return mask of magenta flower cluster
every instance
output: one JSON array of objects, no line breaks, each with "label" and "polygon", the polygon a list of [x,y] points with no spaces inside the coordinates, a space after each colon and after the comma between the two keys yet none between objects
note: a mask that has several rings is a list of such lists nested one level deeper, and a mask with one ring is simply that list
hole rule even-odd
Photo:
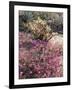
[{"label": "magenta flower cluster", "polygon": [[19,32],[19,79],[36,78],[42,78],[57,77],[62,77],[63,75],[63,52],[62,45],[63,47],[62,43],[60,44],[57,43],[59,42],[55,42],[52,38],[51,41],[45,41],[37,39],[38,40],[33,40],[31,34],[28,34],[23,32]]}]

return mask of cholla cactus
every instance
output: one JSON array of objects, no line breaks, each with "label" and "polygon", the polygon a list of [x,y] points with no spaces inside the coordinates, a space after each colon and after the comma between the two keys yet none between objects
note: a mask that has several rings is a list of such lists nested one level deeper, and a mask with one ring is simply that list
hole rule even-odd
[{"label": "cholla cactus", "polygon": [[25,25],[27,28],[28,26],[28,29],[32,32],[33,36],[33,38],[38,39],[44,40],[48,40],[52,35],[52,31],[50,27],[51,26],[48,26],[46,21],[41,19],[39,16],[37,20],[33,20],[33,21],[26,24]]}]

